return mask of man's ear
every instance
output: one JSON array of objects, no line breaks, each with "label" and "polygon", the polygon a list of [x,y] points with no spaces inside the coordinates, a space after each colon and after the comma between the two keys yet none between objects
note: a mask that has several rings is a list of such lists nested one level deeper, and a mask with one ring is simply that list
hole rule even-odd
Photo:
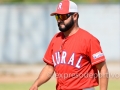
[{"label": "man's ear", "polygon": [[76,13],[74,13],[73,16],[74,21],[76,21],[78,18],[78,14]]}]

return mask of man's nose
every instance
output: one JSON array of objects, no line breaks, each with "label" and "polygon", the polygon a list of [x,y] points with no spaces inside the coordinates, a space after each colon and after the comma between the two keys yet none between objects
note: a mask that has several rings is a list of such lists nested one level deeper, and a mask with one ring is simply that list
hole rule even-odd
[{"label": "man's nose", "polygon": [[62,21],[59,17],[57,21],[57,22],[61,22]]}]

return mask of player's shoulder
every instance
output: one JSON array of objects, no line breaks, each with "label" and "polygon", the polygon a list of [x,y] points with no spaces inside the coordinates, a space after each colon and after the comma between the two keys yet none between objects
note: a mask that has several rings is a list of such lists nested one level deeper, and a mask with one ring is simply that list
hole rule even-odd
[{"label": "player's shoulder", "polygon": [[59,32],[55,34],[56,39],[58,37],[64,36],[63,35],[63,33],[61,32]]},{"label": "player's shoulder", "polygon": [[62,32],[59,32],[57,33],[53,36],[52,41],[54,41],[59,38],[60,38],[64,35],[63,34]]},{"label": "player's shoulder", "polygon": [[97,40],[97,38],[92,34],[86,30],[81,28],[80,27],[80,32],[81,36],[85,38],[86,39],[90,39],[88,40],[95,39]]},{"label": "player's shoulder", "polygon": [[61,32],[59,32],[55,34],[53,38],[55,39],[56,38],[62,37],[63,35],[63,33]]}]

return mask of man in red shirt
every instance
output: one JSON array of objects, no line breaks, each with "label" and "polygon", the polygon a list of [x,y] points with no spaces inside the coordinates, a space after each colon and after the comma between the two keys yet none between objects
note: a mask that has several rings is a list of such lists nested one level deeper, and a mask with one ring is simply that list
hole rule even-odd
[{"label": "man in red shirt", "polygon": [[[57,21],[60,32],[56,34],[55,35],[52,39],[45,54],[43,59],[46,64],[46,65],[41,72],[39,76],[30,89],[31,90],[37,90],[39,89],[37,88],[50,79],[54,72],[56,73],[56,77],[57,81],[56,90],[95,90],[94,87],[99,85],[100,86],[100,90],[107,90],[108,80],[108,71],[107,66],[105,61],[105,57],[102,51],[99,40],[88,32],[84,30],[78,26],[78,20],[79,16],[77,8],[77,5],[73,2],[68,0],[64,0],[60,2],[57,8],[56,12],[52,13],[51,16],[55,16]],[[99,76],[98,74],[99,71]]]}]

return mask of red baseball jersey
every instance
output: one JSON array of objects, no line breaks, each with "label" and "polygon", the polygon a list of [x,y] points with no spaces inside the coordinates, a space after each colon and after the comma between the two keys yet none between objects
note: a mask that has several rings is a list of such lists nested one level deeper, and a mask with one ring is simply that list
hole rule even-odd
[{"label": "red baseball jersey", "polygon": [[46,52],[43,59],[46,63],[54,66],[57,80],[56,90],[81,90],[85,88],[93,87],[98,85],[98,73],[96,68],[95,65],[101,62],[105,61],[105,57],[103,53],[101,48],[100,43],[95,37],[88,32],[80,28],[76,33],[72,35],[65,38],[63,33],[61,32],[57,33],[53,38],[50,43]]}]

